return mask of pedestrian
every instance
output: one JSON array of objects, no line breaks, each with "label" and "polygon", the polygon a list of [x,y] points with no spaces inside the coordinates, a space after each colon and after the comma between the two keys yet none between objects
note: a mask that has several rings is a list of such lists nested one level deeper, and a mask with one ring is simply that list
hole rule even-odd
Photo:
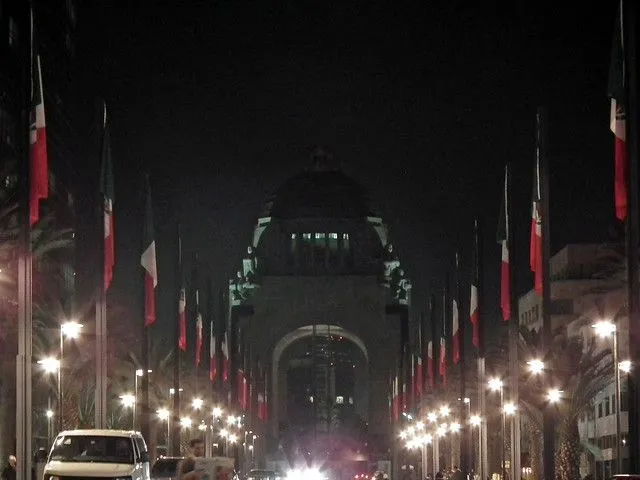
[{"label": "pedestrian", "polygon": [[196,439],[192,439],[189,444],[190,448],[190,454],[180,463],[179,472],[179,480],[200,480],[204,473],[195,471],[196,458],[204,457],[204,441],[198,438]]},{"label": "pedestrian", "polygon": [[16,469],[17,459],[13,454],[8,457],[8,463],[2,471],[1,476],[2,480],[16,480]]},{"label": "pedestrian", "polygon": [[461,471],[457,465],[454,465],[451,477],[451,480],[464,480],[464,475]]}]

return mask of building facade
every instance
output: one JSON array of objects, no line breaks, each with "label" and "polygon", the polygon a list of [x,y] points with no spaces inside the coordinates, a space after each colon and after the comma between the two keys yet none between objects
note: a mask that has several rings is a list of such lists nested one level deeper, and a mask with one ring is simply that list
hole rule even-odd
[{"label": "building facade", "polygon": [[[293,455],[302,449],[326,465],[344,469],[345,463],[366,462],[387,455],[390,447],[389,378],[406,336],[411,285],[390,243],[386,226],[371,208],[365,192],[359,184],[331,165],[331,158],[322,152],[316,152],[312,167],[286,181],[267,202],[254,230],[254,235],[241,268],[230,282],[230,330],[249,357],[249,364],[266,364],[270,415],[265,427],[267,461],[284,455],[282,445],[292,445]],[[290,456],[289,463],[299,461]]]}]

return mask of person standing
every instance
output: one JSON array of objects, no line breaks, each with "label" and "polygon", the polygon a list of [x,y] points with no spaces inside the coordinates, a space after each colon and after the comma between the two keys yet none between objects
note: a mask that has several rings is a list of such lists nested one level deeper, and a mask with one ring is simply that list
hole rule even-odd
[{"label": "person standing", "polygon": [[14,455],[10,455],[8,459],[8,463],[2,471],[1,478],[3,480],[16,480],[16,468],[17,460]]},{"label": "person standing", "polygon": [[203,473],[195,471],[196,458],[204,457],[205,448],[204,441],[198,438],[196,439],[192,439],[189,444],[190,450],[190,454],[180,463],[179,472],[179,480],[201,480]]}]

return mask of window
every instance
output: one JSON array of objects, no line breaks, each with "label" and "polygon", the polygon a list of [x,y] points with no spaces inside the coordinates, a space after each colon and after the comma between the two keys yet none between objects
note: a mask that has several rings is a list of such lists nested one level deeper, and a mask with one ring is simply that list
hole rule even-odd
[{"label": "window", "polygon": [[66,4],[67,12],[69,19],[72,25],[75,25],[76,21],[76,16],[75,5],[73,1],[74,0],[66,0]]},{"label": "window", "polygon": [[615,395],[611,397],[612,412],[610,413],[614,414],[616,413],[616,409],[617,405],[616,404],[616,400]]},{"label": "window", "polygon": [[608,395],[604,400],[604,415],[606,416],[610,415],[610,398]]},{"label": "window", "polygon": [[124,464],[133,464],[134,456],[133,445],[130,438],[113,436],[65,435],[57,437],[50,455],[50,460],[65,462],[119,463]]},{"label": "window", "polygon": [[331,250],[337,250],[338,248],[338,234],[336,233],[329,233],[328,236],[328,248]]},{"label": "window", "polygon": [[336,399],[335,403],[338,404],[343,404],[344,402],[344,397],[342,396],[337,396]]},{"label": "window", "polygon": [[598,418],[602,418],[603,414],[603,407],[602,403],[599,403],[598,406]]},{"label": "window", "polygon": [[323,233],[315,233],[315,239],[318,240],[324,240],[325,238],[325,234]]},{"label": "window", "polygon": [[342,239],[343,249],[345,250],[349,250],[349,234],[347,233],[343,233],[342,235]]},{"label": "window", "polygon": [[297,250],[297,235],[296,233],[292,233],[291,236],[291,250],[292,254],[295,254]]}]

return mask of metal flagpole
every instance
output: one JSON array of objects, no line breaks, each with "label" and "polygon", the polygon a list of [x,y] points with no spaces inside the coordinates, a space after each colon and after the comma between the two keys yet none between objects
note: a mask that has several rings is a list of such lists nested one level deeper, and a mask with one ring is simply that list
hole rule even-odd
[{"label": "metal flagpole", "polygon": [[[95,428],[106,428],[107,408],[107,354],[106,350],[107,334],[106,299],[106,292],[104,282],[104,259],[105,251],[103,236],[104,238],[104,200],[101,192],[98,202],[98,220],[100,225],[101,239],[99,243],[99,274],[96,279],[96,306],[95,310],[96,340],[96,376],[95,399]],[[106,104],[102,103],[102,139],[105,140],[104,133],[107,127],[107,117]],[[62,425],[63,420],[61,417],[58,422]]]},{"label": "metal flagpole", "polygon": [[[549,270],[550,252],[549,183],[547,151],[547,113],[545,107],[539,107],[537,113],[537,144],[538,166],[540,173],[541,228],[542,244],[542,275],[543,289],[542,308],[543,312],[542,343],[544,351],[548,352],[552,342],[552,331],[550,305],[550,274]],[[544,408],[543,413],[543,470],[544,480],[553,480],[555,476],[555,427],[552,409]]]},{"label": "metal flagpole", "polygon": [[176,244],[177,258],[176,267],[177,273],[174,281],[175,315],[176,320],[174,330],[174,348],[176,353],[173,366],[173,400],[171,417],[173,427],[171,431],[170,448],[169,453],[174,456],[180,456],[180,403],[181,397],[180,388],[181,364],[182,354],[181,350],[178,346],[180,335],[180,299],[182,283],[182,247],[180,226],[179,221],[176,225]]},{"label": "metal flagpole", "polygon": [[479,221],[476,219],[474,223],[476,262],[475,267],[476,271],[477,287],[478,335],[479,337],[477,353],[478,383],[478,407],[480,412],[481,420],[479,427],[479,455],[478,464],[481,480],[485,479],[489,472],[488,461],[487,430],[486,393],[486,371],[485,358],[484,335],[484,323],[486,319],[482,308],[483,290],[483,284],[482,277],[483,273],[482,250],[482,231]]},{"label": "metal flagpole", "polygon": [[638,190],[639,175],[638,158],[638,102],[636,50],[637,46],[636,26],[637,18],[637,1],[621,1],[621,9],[623,13],[623,31],[625,75],[624,82],[627,98],[626,141],[629,165],[629,186],[627,238],[627,260],[629,308],[629,351],[633,368],[628,376],[629,411],[628,416],[629,445],[628,450],[629,472],[640,472],[640,351],[638,347],[640,343],[640,268],[637,254],[640,236],[639,217],[640,212]]},{"label": "metal flagpole", "polygon": [[509,386],[510,400],[517,408],[511,417],[511,479],[517,479],[521,477],[520,413],[519,412],[519,375],[520,371],[518,345],[519,341],[519,321],[516,289],[515,284],[515,263],[512,258],[515,251],[513,231],[513,221],[510,209],[513,189],[511,170],[507,164],[505,168],[505,219],[507,250],[509,254],[509,300],[510,304],[509,333]]},{"label": "metal flagpole", "polygon": [[19,212],[20,226],[18,273],[18,351],[16,361],[16,455],[17,459],[16,472],[17,480],[26,480],[31,478],[32,411],[32,264],[30,236],[31,232],[29,210],[29,151],[31,126],[29,118],[32,100],[33,66],[33,16],[31,2],[29,3],[30,34],[26,46],[24,77],[25,93],[23,113],[23,123],[26,127],[26,133],[23,137],[23,161],[19,162],[21,199]]}]

